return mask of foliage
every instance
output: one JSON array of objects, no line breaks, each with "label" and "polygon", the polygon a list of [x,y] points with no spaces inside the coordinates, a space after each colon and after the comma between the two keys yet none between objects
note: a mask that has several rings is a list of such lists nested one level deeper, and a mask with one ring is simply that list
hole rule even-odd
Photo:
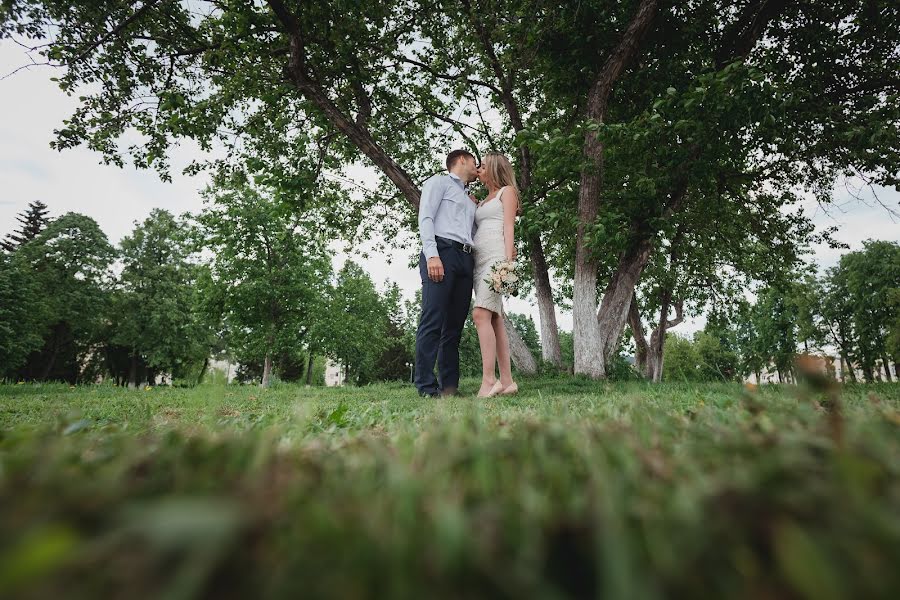
[{"label": "foliage", "polygon": [[233,386],[124,391],[105,386],[77,388],[50,385],[0,386],[3,478],[0,482],[0,593],[5,597],[247,597],[561,597],[659,598],[664,597],[895,597],[900,590],[897,568],[900,489],[898,414],[900,399],[897,385],[848,386],[840,397],[846,434],[842,442],[828,435],[830,414],[776,385],[748,396],[738,384],[603,384],[574,378],[530,381],[515,400],[463,398],[424,404],[409,386],[385,385],[335,390],[284,385],[264,390]]},{"label": "foliage", "polygon": [[860,370],[867,381],[873,381],[883,370],[886,377],[891,377],[889,369],[896,364],[896,349],[891,345],[896,327],[896,290],[900,285],[900,247],[895,241],[865,241],[862,249],[844,254],[839,263],[817,278],[806,273],[780,279],[777,283],[759,287],[754,304],[743,302],[731,318],[729,328],[741,355],[742,373],[748,375],[772,368],[782,380],[792,378],[794,356],[801,350],[807,354],[818,352],[828,355],[836,352],[842,365],[842,377],[856,380],[856,371]]},{"label": "foliage", "polygon": [[852,328],[856,341],[855,356],[868,381],[872,381],[879,360],[889,361],[887,342],[892,322],[896,315],[896,308],[892,305],[891,296],[900,286],[900,244],[895,242],[870,240],[865,242],[862,250],[845,254],[831,275],[847,293],[846,302],[849,306],[852,317]]},{"label": "foliage", "polygon": [[209,263],[212,274],[210,294],[217,299],[209,305],[218,311],[227,345],[241,364],[262,364],[266,358],[280,357],[282,365],[300,363],[309,333],[315,322],[316,306],[325,300],[325,286],[331,271],[330,258],[309,214],[294,212],[290,206],[239,180],[221,181],[207,192],[206,207],[197,218],[201,244],[212,252]]},{"label": "foliage", "polygon": [[719,325],[709,325],[703,330],[695,332],[691,340],[673,333],[667,336],[665,342],[665,360],[663,364],[663,375],[666,380],[691,382],[698,381],[735,381],[739,371],[739,356],[733,348],[730,332]]},{"label": "foliage", "polygon": [[889,332],[886,342],[888,356],[893,359],[895,370],[895,375],[900,381],[900,370],[896,370],[900,362],[900,288],[894,288],[888,292],[887,299],[888,305],[892,310],[893,316],[887,324]]},{"label": "foliage", "polygon": [[112,277],[110,267],[116,253],[95,221],[89,217],[75,213],[67,213],[55,219],[33,240],[19,247],[13,255],[13,263],[18,265],[20,277],[32,279],[35,286],[35,304],[30,307],[38,324],[33,330],[42,338],[42,346],[30,354],[26,362],[19,371],[17,377],[28,380],[64,380],[74,383],[82,378],[81,368],[89,354],[96,351],[109,312]]},{"label": "foliage", "polygon": [[322,347],[325,353],[341,364],[346,370],[347,382],[360,385],[371,382],[374,375],[376,362],[389,345],[384,335],[388,319],[382,300],[368,274],[360,267],[351,261],[347,261],[337,275],[337,279],[328,296],[326,308],[327,316],[319,321],[316,327],[321,327]]},{"label": "foliage", "polygon": [[138,384],[137,364],[147,365],[150,375],[147,380],[153,382],[153,373],[166,372],[177,378],[184,377],[209,358],[213,346],[211,329],[202,310],[197,283],[203,268],[193,262],[189,225],[163,210],[154,209],[148,218],[120,242],[122,270],[118,280],[118,292],[115,296],[110,338],[111,344],[125,348],[134,369],[130,374],[131,383]]},{"label": "foliage", "polygon": [[381,298],[381,305],[383,313],[383,334],[384,346],[374,365],[372,381],[410,381],[410,367],[415,361],[414,345],[410,345],[406,327],[406,323],[412,319],[405,313],[399,286],[395,283],[388,286]]},{"label": "foliage", "polygon": [[665,361],[663,365],[663,378],[667,381],[696,381],[700,379],[699,369],[700,358],[696,348],[692,341],[682,336],[675,334],[668,334],[665,340]]},{"label": "foliage", "polygon": [[699,366],[699,376],[701,381],[732,381],[737,377],[739,356],[732,348],[726,336],[727,332],[714,328],[707,327],[706,329],[695,333],[693,341],[698,356]]},{"label": "foliage", "polygon": [[38,286],[32,277],[7,255],[0,253],[0,379],[14,376],[30,354],[42,346],[41,332],[43,325],[41,318],[47,311],[40,304],[42,300]]}]

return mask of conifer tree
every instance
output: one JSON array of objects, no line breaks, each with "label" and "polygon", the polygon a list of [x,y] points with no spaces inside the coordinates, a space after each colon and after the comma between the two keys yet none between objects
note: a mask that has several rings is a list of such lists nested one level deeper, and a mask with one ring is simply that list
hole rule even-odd
[{"label": "conifer tree", "polygon": [[45,228],[49,221],[47,216],[49,212],[47,205],[39,200],[35,200],[29,204],[28,208],[21,214],[16,217],[20,224],[19,229],[7,236],[4,240],[0,241],[0,247],[7,252],[13,252],[21,245],[36,238]]}]

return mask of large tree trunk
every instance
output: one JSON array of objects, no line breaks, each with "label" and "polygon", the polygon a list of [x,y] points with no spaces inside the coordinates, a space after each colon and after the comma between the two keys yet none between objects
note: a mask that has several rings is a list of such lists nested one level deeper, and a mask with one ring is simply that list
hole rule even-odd
[{"label": "large tree trunk", "polygon": [[886,381],[891,382],[893,381],[891,376],[890,367],[890,362],[886,356],[882,356],[883,367],[885,374]]},{"label": "large tree trunk", "polygon": [[551,284],[547,265],[539,237],[535,235],[528,242],[532,264],[539,315],[542,360],[562,368],[562,357],[559,339],[559,333]]},{"label": "large tree trunk", "polygon": [[[618,341],[619,335],[624,327],[635,284],[646,259],[641,251],[631,253],[623,259],[605,292],[599,316],[597,298],[597,274],[599,262],[587,238],[598,216],[600,195],[603,184],[603,161],[604,147],[596,132],[589,129],[585,133],[582,152],[585,162],[581,175],[578,199],[578,221],[576,233],[576,248],[573,303],[575,373],[597,378],[605,378],[607,360]],[[597,124],[605,121],[610,95],[614,85],[627,65],[637,53],[640,42],[655,17],[658,4],[656,0],[641,0],[636,13],[591,86],[586,103],[586,117]]]},{"label": "large tree trunk", "polygon": [[627,319],[631,300],[633,296],[635,287],[649,258],[653,246],[648,238],[638,242],[632,249],[621,258],[607,286],[601,301],[599,309],[594,319],[597,326],[596,334],[599,342],[600,359],[603,366],[604,372],[600,377],[605,376],[605,367],[617,347]]},{"label": "large tree trunk", "polygon": [[531,353],[524,341],[508,319],[504,318],[503,321],[505,330],[509,341],[511,360],[516,369],[520,372],[528,374],[535,374],[537,371],[537,364],[534,357]]}]

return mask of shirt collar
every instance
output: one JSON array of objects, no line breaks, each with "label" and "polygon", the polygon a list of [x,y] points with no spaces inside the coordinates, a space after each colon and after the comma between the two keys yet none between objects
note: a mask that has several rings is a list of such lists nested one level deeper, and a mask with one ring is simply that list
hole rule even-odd
[{"label": "shirt collar", "polygon": [[449,173],[450,178],[454,180],[463,190],[467,192],[467,186],[457,175],[453,173]]}]

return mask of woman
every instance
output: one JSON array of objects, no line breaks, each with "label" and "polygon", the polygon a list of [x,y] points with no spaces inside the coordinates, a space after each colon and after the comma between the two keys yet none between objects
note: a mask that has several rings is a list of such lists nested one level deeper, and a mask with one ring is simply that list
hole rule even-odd
[{"label": "woman", "polygon": [[[515,218],[519,210],[519,193],[513,169],[508,159],[500,153],[487,153],[476,174],[488,191],[486,198],[480,203],[475,213],[476,232],[473,239],[475,248],[474,287],[475,295],[475,307],[473,311],[473,319],[478,334],[483,366],[483,377],[478,397],[514,394],[518,391],[518,385],[512,380],[509,344],[503,324],[502,296],[491,289],[487,282],[492,268],[498,261],[516,259],[514,231]],[[495,363],[499,366],[500,379],[495,376]]]}]

